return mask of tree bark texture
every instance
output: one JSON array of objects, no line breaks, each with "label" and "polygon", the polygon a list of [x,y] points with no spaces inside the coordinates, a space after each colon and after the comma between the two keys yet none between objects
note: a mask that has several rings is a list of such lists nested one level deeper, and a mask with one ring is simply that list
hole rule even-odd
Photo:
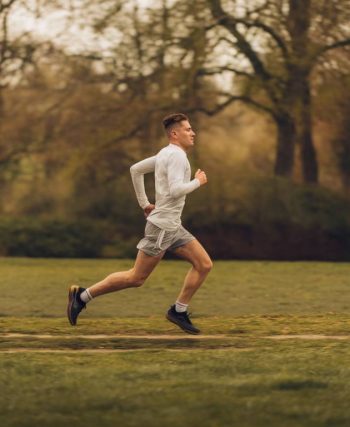
[{"label": "tree bark texture", "polygon": [[277,147],[276,154],[274,171],[275,175],[280,176],[286,177],[290,178],[293,173],[294,162],[295,144],[295,126],[293,118],[286,114],[275,117],[275,121],[277,128]]},{"label": "tree bark texture", "polygon": [[289,13],[287,25],[291,39],[291,54],[287,66],[289,82],[286,89],[291,92],[285,95],[291,99],[291,112],[294,118],[295,124],[295,143],[300,145],[301,163],[304,182],[311,183],[318,183],[318,166],[316,152],[313,141],[312,126],[312,112],[310,82],[310,75],[313,63],[311,58],[309,32],[311,24],[310,14],[311,0],[289,0]]}]

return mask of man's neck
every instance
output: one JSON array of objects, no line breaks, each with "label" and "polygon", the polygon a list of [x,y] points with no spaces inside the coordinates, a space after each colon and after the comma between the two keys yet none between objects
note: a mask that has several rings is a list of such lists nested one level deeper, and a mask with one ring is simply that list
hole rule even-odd
[{"label": "man's neck", "polygon": [[178,143],[177,142],[169,141],[169,144],[175,145],[179,147],[181,149],[186,153],[187,153],[187,150]]}]

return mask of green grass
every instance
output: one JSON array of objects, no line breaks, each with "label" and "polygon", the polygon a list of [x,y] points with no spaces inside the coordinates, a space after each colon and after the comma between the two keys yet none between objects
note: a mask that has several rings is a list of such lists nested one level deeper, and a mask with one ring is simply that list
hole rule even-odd
[{"label": "green grass", "polygon": [[[191,304],[191,309],[200,316],[235,316],[246,315],[301,314],[348,313],[350,308],[349,288],[350,284],[350,264],[345,263],[295,262],[228,262],[223,261],[215,263],[213,270]],[[77,283],[83,286],[88,286],[112,272],[131,268],[133,261],[123,260],[58,260],[46,259],[0,258],[1,285],[0,316],[28,317],[62,317],[66,307],[66,292],[69,283]],[[148,317],[152,315],[162,315],[167,306],[173,302],[177,295],[188,267],[186,263],[174,261],[163,261],[141,289],[130,289],[120,293],[101,297],[89,306],[88,318],[115,317]]]},{"label": "green grass", "polygon": [[34,354],[2,355],[1,360],[3,368],[0,379],[2,386],[0,422],[2,426],[34,426],[41,425],[60,426],[73,425],[85,427],[90,426],[232,426],[348,426],[350,422],[350,411],[348,403],[350,375],[350,348],[344,343],[319,343],[298,342],[268,343],[263,341],[244,351],[236,350],[198,350],[171,352],[164,350],[144,351],[99,355],[83,354]]},{"label": "green grass", "polygon": [[[350,392],[350,264],[327,263],[217,262],[213,271],[191,304],[195,324],[206,334],[200,339],[185,335],[164,319],[165,309],[174,301],[188,266],[183,262],[163,261],[143,288],[104,296],[92,302],[82,314],[77,327],[71,328],[65,317],[67,286],[72,282],[87,286],[113,271],[130,268],[133,262],[126,260],[51,260],[14,258],[0,260],[1,283],[0,316],[0,423],[2,427],[62,426],[73,425],[81,427],[112,426],[130,427],[134,426],[245,427],[329,427],[350,425],[350,411],[348,403]],[[277,340],[270,337],[281,335],[329,335],[328,339],[299,339]],[[50,334],[51,338],[39,338],[37,334]],[[94,338],[81,336],[105,334]]]}]

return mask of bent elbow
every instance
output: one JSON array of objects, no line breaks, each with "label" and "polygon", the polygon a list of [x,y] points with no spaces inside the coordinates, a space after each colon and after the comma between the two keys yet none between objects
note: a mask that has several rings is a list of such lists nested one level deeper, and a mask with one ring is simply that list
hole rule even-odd
[{"label": "bent elbow", "polygon": [[172,189],[171,188],[169,192],[171,197],[176,199],[177,198],[181,197],[182,196],[181,191],[181,189],[175,188]]},{"label": "bent elbow", "polygon": [[131,175],[135,175],[137,172],[137,168],[135,164],[130,167],[130,171]]}]

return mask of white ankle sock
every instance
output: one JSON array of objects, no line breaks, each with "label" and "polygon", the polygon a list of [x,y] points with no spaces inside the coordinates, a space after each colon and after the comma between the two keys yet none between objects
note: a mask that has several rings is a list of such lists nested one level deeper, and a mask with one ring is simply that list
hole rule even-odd
[{"label": "white ankle sock", "polygon": [[93,298],[90,293],[89,289],[87,289],[80,294],[80,298],[85,304],[92,300]]},{"label": "white ankle sock", "polygon": [[185,304],[178,301],[176,301],[175,308],[176,312],[186,312],[188,307],[188,304]]}]

